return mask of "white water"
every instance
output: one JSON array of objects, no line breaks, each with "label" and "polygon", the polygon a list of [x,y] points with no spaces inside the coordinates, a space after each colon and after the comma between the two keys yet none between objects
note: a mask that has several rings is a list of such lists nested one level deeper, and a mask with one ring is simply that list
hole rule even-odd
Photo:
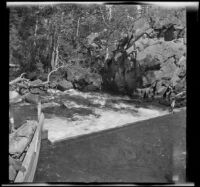
[{"label": "white water", "polygon": [[[153,107],[145,108],[138,108],[133,104],[131,103],[117,102],[121,99],[129,100],[129,98],[127,97],[112,96],[108,94],[90,93],[84,93],[71,89],[62,94],[67,94],[71,96],[80,96],[88,100],[94,104],[99,104],[99,107],[91,107],[80,104],[74,101],[68,101],[64,102],[65,106],[70,109],[71,108],[88,108],[93,110],[96,115],[83,116],[76,113],[73,115],[73,119],[69,118],[59,117],[54,117],[50,119],[45,119],[44,128],[46,130],[48,130],[48,138],[52,143],[57,141],[66,139],[82,135],[117,127],[125,125],[125,124],[152,118],[168,114],[168,111]],[[107,100],[112,100],[112,102],[109,102],[109,107],[105,106]]]}]

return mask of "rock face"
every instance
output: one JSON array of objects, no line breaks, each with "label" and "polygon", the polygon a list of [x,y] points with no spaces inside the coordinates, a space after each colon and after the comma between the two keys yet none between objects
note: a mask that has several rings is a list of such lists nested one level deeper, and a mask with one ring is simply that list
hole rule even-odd
[{"label": "rock face", "polygon": [[117,91],[121,93],[125,93],[131,95],[139,88],[147,88],[155,86],[155,91],[158,95],[162,95],[166,90],[167,86],[171,85],[175,88],[175,92],[179,92],[186,89],[186,46],[182,38],[170,41],[175,37],[169,36],[171,32],[175,32],[175,29],[170,30],[169,28],[168,32],[169,32],[165,38],[155,38],[153,39],[145,37],[141,37],[135,44],[135,48],[137,49],[137,53],[136,60],[130,59],[128,54],[126,52],[130,53],[131,49],[129,48],[125,53],[119,52],[115,53],[111,59],[107,60],[105,68],[102,72],[103,84],[103,89],[110,89]]}]

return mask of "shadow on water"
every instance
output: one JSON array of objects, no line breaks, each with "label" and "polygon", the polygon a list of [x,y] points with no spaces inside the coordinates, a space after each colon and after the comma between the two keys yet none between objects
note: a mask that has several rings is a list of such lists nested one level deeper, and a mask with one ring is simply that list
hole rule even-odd
[{"label": "shadow on water", "polygon": [[89,100],[81,96],[74,95],[74,96],[67,94],[63,95],[59,98],[63,101],[67,100],[72,101],[73,101],[80,104],[88,106],[92,104]]},{"label": "shadow on water", "polygon": [[57,107],[51,107],[43,109],[43,111],[46,115],[44,116],[47,118],[49,117],[50,119],[52,115],[59,117],[73,118],[73,115],[76,114],[80,115],[81,116],[95,115],[95,114],[92,109],[83,108],[79,107],[81,108],[68,108],[64,106],[57,106],[59,107],[55,106]]}]

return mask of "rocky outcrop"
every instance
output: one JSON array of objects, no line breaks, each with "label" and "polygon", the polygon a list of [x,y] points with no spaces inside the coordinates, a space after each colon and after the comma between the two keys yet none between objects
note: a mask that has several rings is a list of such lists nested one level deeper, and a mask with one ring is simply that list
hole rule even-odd
[{"label": "rocky outcrop", "polygon": [[72,83],[64,79],[60,81],[57,83],[57,89],[61,91],[63,91],[73,88],[73,87]]},{"label": "rocky outcrop", "polygon": [[[135,43],[134,47],[132,46],[127,50],[123,52],[115,52],[112,58],[107,61],[104,70],[102,71],[103,83],[103,89],[113,89],[121,93],[125,93],[131,95],[137,92],[137,88],[142,89],[155,87],[155,93],[161,96],[164,94],[168,86],[171,85],[174,89],[175,93],[179,93],[181,91],[186,89],[186,46],[184,42],[183,38],[178,39],[174,40],[169,39],[171,36],[168,39],[164,38],[150,38],[144,34],[144,36],[139,38]],[[137,50],[137,54],[136,58],[131,58],[129,54],[133,53],[135,48]]]}]

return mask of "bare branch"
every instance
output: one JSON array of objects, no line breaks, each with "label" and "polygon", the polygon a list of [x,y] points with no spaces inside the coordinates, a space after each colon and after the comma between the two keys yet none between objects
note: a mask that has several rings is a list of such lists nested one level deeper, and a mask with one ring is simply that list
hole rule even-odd
[{"label": "bare branch", "polygon": [[177,94],[176,95],[175,97],[179,97],[178,96],[184,94],[182,93],[187,92],[185,90]]},{"label": "bare branch", "polygon": [[23,73],[19,76],[21,77],[18,77],[15,79],[9,82],[9,85],[12,85],[20,81],[24,80],[28,81],[28,79],[22,78],[26,73]]},{"label": "bare branch", "polygon": [[64,65],[60,66],[53,70],[48,74],[47,81],[46,81],[42,83],[40,83],[36,85],[30,85],[31,87],[35,87],[42,86],[49,83],[50,82],[50,78],[51,74],[57,71],[61,68],[64,68],[69,66],[67,65]]}]

